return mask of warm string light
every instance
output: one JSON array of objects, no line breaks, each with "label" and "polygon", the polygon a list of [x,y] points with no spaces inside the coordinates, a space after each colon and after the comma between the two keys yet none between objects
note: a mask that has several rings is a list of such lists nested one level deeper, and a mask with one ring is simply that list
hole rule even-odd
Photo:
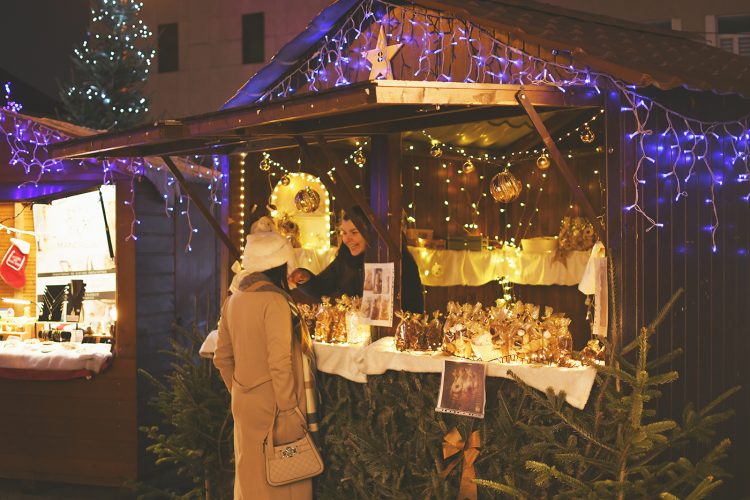
[{"label": "warm string light", "polygon": [[247,153],[240,153],[240,183],[239,206],[240,210],[239,215],[239,228],[238,230],[239,234],[240,248],[244,248],[245,242],[245,166]]},{"label": "warm string light", "polygon": [[[492,155],[486,152],[469,153],[465,148],[447,144],[431,136],[426,130],[421,130],[422,134],[427,140],[431,148],[436,147],[460,156],[464,165],[469,161],[475,162],[474,169],[478,165],[482,172],[478,172],[480,183],[478,198],[469,204],[470,208],[470,222],[462,224],[467,233],[475,232],[480,229],[477,220],[481,213],[481,203],[487,196],[484,183],[488,180],[487,168],[498,170],[511,167],[513,161],[517,164],[529,160],[538,158],[540,154],[547,154],[546,148],[514,151],[500,156]],[[599,109],[586,121],[574,128],[562,133],[557,138],[558,143],[587,129],[604,113],[604,109]],[[538,204],[547,177],[545,173],[538,188],[537,201],[534,211],[526,225],[523,235],[527,233],[539,211]],[[502,246],[505,241],[515,245],[516,239],[515,235],[508,240],[508,231],[512,227],[506,223],[503,227],[505,235],[502,241],[496,236],[494,242]],[[406,206],[412,211],[412,215],[407,216],[407,222],[416,228],[416,213],[413,201]],[[442,201],[447,211],[445,218],[446,222],[450,222],[450,201],[446,198]],[[526,189],[526,201],[521,203],[524,208],[524,213],[518,225],[522,225],[528,203],[529,190]],[[405,150],[411,155],[412,163],[414,163],[414,145],[408,145]],[[414,173],[414,191],[421,186]],[[458,170],[458,174],[468,174],[463,167]],[[441,168],[447,168],[450,161],[441,163]],[[501,206],[498,211],[504,215],[507,209]],[[570,160],[575,157],[571,150],[567,155]],[[417,199],[416,192],[412,192],[412,201]],[[419,166],[415,165],[413,171],[419,171]],[[465,188],[461,186],[460,191],[464,192]],[[500,162],[504,162],[505,166],[500,166]],[[449,177],[445,183],[451,183]]]}]

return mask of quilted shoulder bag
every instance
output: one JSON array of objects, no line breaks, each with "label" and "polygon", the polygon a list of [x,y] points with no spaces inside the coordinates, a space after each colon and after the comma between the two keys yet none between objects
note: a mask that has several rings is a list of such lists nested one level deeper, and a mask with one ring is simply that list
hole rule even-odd
[{"label": "quilted shoulder bag", "polygon": [[[304,436],[298,440],[290,443],[276,446],[273,442],[273,431],[278,413],[278,409],[264,442],[264,449],[267,481],[270,486],[280,486],[312,477],[321,474],[324,469],[324,464],[316,446],[306,428]],[[294,408],[303,423],[305,420],[299,409]]]}]

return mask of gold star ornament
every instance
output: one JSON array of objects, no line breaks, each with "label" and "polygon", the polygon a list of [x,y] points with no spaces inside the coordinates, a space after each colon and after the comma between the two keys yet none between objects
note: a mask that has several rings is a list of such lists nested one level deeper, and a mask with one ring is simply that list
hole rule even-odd
[{"label": "gold star ornament", "polygon": [[370,80],[384,79],[389,80],[393,80],[393,74],[391,64],[391,60],[402,46],[402,43],[386,46],[387,42],[383,26],[381,25],[377,42],[374,49],[362,52],[371,64],[371,69],[369,77]]}]

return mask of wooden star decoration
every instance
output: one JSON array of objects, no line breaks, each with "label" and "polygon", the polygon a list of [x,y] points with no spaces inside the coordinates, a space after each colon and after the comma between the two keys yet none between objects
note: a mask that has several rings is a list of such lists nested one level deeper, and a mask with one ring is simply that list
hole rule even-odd
[{"label": "wooden star decoration", "polygon": [[391,64],[391,60],[403,45],[401,43],[387,46],[386,38],[383,26],[381,25],[378,38],[374,49],[362,52],[371,64],[371,69],[369,77],[370,80],[382,79],[393,80],[393,74]]}]

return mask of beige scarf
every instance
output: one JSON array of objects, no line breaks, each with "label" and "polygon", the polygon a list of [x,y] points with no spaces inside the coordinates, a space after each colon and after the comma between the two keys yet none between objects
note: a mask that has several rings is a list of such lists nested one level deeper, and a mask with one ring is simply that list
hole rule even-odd
[{"label": "beige scarf", "polygon": [[318,405],[318,396],[315,375],[315,359],[311,336],[305,320],[301,316],[297,305],[291,296],[283,290],[264,278],[264,274],[254,273],[242,281],[240,290],[248,292],[267,291],[279,293],[284,296],[288,303],[293,316],[297,318],[298,327],[295,331],[301,344],[303,368],[303,378],[305,390],[307,421],[308,429],[314,440],[318,443],[319,419],[317,411]]}]

